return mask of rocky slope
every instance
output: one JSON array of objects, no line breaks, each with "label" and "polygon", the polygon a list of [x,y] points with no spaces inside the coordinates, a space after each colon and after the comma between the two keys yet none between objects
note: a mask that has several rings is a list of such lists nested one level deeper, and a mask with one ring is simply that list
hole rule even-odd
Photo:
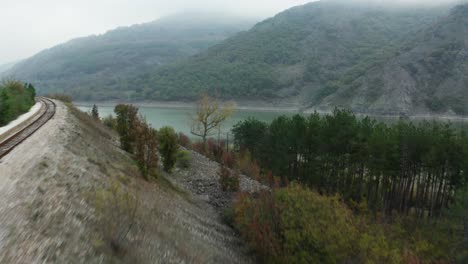
[{"label": "rocky slope", "polygon": [[[128,155],[118,148],[115,135],[83,114],[58,102],[57,114],[52,120],[0,162],[0,219],[2,223],[0,230],[0,263],[7,263],[247,263],[251,262],[246,250],[231,228],[223,224],[215,207],[191,194],[173,185],[162,176],[157,180],[148,182],[141,178],[135,165]],[[96,205],[102,192],[112,189],[116,185],[138,201],[135,222],[119,251],[106,238],[108,227],[120,222],[124,215],[115,214],[122,211],[112,203],[110,214],[104,218],[102,208]],[[194,175],[213,174],[205,177],[215,177],[215,171],[199,167],[197,162],[205,162],[200,157],[194,159],[194,165],[189,171],[178,171],[175,178],[186,181]]]},{"label": "rocky slope", "polygon": [[432,112],[463,115],[468,115],[468,3],[454,8],[450,14],[416,36],[415,44],[400,49],[397,56],[368,70],[365,74],[340,87],[336,92],[326,98],[320,103],[320,107],[329,108],[337,105],[351,108],[361,112],[386,113],[397,114],[402,113],[419,113]]},{"label": "rocky slope", "polygon": [[276,101],[293,101],[298,105],[307,107],[319,105],[324,98],[335,93],[340,87],[364,74],[371,68],[396,56],[401,46],[410,40],[421,31],[429,27],[441,16],[447,13],[447,7],[427,8],[388,7],[378,5],[349,3],[345,1],[324,0],[292,8],[259,23],[250,30],[230,38],[198,55],[182,61],[156,69],[153,74],[142,74],[134,84],[135,87],[150,83],[151,99],[169,99],[190,100],[197,97],[203,91],[238,100],[253,99]]}]

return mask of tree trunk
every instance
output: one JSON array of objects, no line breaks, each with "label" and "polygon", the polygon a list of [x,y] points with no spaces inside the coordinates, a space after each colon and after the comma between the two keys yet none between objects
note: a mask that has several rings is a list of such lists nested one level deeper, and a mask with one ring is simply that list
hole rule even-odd
[{"label": "tree trunk", "polygon": [[463,220],[464,224],[464,240],[463,240],[465,247],[468,247],[468,215],[465,215]]}]

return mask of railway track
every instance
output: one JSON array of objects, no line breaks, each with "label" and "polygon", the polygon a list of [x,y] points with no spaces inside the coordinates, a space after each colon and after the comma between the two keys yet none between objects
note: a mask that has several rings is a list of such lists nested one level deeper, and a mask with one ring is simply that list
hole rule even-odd
[{"label": "railway track", "polygon": [[9,153],[16,147],[33,134],[46,123],[55,115],[56,105],[52,100],[42,97],[38,99],[45,104],[46,110],[42,113],[40,117],[30,124],[4,141],[0,143],[0,160]]}]

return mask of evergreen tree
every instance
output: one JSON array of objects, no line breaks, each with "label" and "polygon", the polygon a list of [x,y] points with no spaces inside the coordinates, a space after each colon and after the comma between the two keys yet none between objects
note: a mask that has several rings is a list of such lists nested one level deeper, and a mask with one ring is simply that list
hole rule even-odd
[{"label": "evergreen tree", "polygon": [[99,120],[99,113],[98,108],[96,104],[94,104],[91,111],[91,116],[94,118],[92,119]]},{"label": "evergreen tree", "polygon": [[332,114],[321,116],[316,113],[307,118],[297,115],[292,117],[280,116],[268,124],[262,124],[259,120],[251,119],[238,123],[233,130],[237,150],[247,150],[252,154],[252,158],[260,164],[264,171],[271,171],[273,175],[303,183],[324,193],[332,195],[338,193],[348,202],[357,203],[365,202],[374,214],[380,211],[390,216],[394,211],[406,214],[412,211],[419,217],[437,217],[453,202],[454,196],[468,184],[467,174],[468,168],[468,138],[465,134],[457,132],[450,124],[424,122],[417,124],[402,119],[392,126],[366,118],[359,119],[349,111],[335,109]]}]

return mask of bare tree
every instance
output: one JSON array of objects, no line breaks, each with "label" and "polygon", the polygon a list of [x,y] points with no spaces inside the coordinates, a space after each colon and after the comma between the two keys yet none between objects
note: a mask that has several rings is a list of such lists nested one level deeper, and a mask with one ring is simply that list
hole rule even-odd
[{"label": "bare tree", "polygon": [[217,100],[205,95],[197,103],[196,110],[195,114],[191,116],[192,123],[191,130],[191,134],[202,138],[204,147],[206,148],[206,141],[208,136],[213,135],[216,130],[220,128],[220,126],[227,118],[231,116],[234,110],[234,106],[233,103],[228,103],[222,104]]}]

